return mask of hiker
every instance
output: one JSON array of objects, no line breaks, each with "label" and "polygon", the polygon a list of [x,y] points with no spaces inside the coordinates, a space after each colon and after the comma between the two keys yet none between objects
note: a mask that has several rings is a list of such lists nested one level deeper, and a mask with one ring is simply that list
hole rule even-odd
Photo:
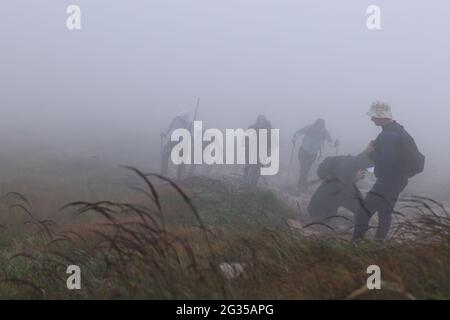
[{"label": "hiker", "polygon": [[[206,177],[210,177],[212,174],[214,166],[213,164],[205,164],[207,163],[199,164],[195,164],[193,160],[192,159],[192,163],[187,167],[189,167],[187,175],[192,176],[197,175],[197,173],[200,169],[201,175],[202,175]],[[202,132],[197,133],[198,137],[193,137],[194,141],[195,139],[202,140],[202,152],[204,152],[207,146],[213,144],[215,145],[217,149],[223,149],[223,145],[218,141],[214,140],[217,138],[213,138],[211,141],[203,140],[203,136],[205,132],[208,129],[203,129]],[[194,152],[194,143],[192,143],[192,149],[191,153],[193,158]]]},{"label": "hiker", "polygon": [[317,173],[322,182],[311,198],[307,209],[313,221],[318,222],[322,221],[328,224],[332,223],[331,218],[337,215],[339,207],[344,207],[355,215],[358,211],[362,200],[362,195],[356,184],[357,181],[363,179],[366,169],[372,166],[370,159],[364,154],[356,156],[341,156],[327,157],[320,164]]},{"label": "hiker", "polygon": [[408,179],[418,173],[422,172],[425,158],[419,151],[413,139],[400,124],[393,120],[390,105],[384,102],[378,101],[373,103],[367,115],[370,116],[375,125],[381,127],[382,131],[374,141],[371,141],[364,152],[374,163],[374,173],[377,179],[374,185],[367,195],[356,215],[353,241],[357,242],[361,240],[367,231],[370,218],[377,212],[378,214],[378,225],[375,236],[375,242],[383,242],[387,235],[391,225],[392,215],[395,205],[400,194],[408,184]]},{"label": "hiker", "polygon": [[[170,139],[171,135],[174,130],[183,128],[189,130],[191,130],[192,125],[189,119],[188,111],[182,111],[173,119],[168,127],[167,131],[161,133],[161,154],[162,152],[161,161],[161,175],[167,176],[168,170],[169,161],[173,147],[179,142],[176,141],[171,141]],[[179,164],[181,165],[177,165],[177,179],[179,180],[182,178],[184,170],[184,164]],[[167,141],[164,145],[163,141],[165,138]]]},{"label": "hiker", "polygon": [[257,119],[255,124],[250,126],[248,129],[255,129],[257,136],[257,164],[249,164],[249,146],[246,140],[246,163],[244,169],[244,173],[243,178],[246,183],[252,186],[256,186],[261,173],[261,168],[262,166],[260,162],[259,155],[259,129],[267,129],[267,150],[271,150],[271,138],[270,131],[272,128],[271,124],[264,115],[258,115]]},{"label": "hiker", "polygon": [[298,185],[301,192],[306,191],[307,187],[308,174],[322,148],[325,140],[329,143],[334,142],[325,126],[325,121],[319,118],[311,125],[309,125],[295,132],[292,142],[295,145],[299,136],[304,135],[304,138],[298,154],[298,158],[300,163],[300,175]]}]

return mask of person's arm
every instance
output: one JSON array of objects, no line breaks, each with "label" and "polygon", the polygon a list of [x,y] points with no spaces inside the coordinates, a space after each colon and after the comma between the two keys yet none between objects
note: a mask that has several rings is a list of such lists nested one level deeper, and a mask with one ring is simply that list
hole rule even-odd
[{"label": "person's arm", "polygon": [[294,144],[295,144],[295,143],[299,137],[300,136],[306,134],[306,133],[310,127],[309,125],[307,126],[306,126],[300,129],[295,132],[293,137],[292,140]]},{"label": "person's arm", "polygon": [[360,154],[356,156],[356,160],[358,164],[358,167],[365,170],[374,166],[374,162],[369,158],[367,154],[363,152],[363,153]]},{"label": "person's arm", "polygon": [[296,135],[297,136],[307,134],[305,133],[309,130],[310,126],[308,125],[296,131],[294,135]]},{"label": "person's arm", "polygon": [[368,155],[368,156],[376,165],[383,172],[386,174],[390,174],[395,168],[398,144],[400,139],[400,135],[390,132],[385,132],[376,143],[375,150]]},{"label": "person's arm", "polygon": [[166,131],[167,132],[162,132],[161,135],[165,137],[173,130],[177,120],[177,118],[174,118],[169,125]]}]

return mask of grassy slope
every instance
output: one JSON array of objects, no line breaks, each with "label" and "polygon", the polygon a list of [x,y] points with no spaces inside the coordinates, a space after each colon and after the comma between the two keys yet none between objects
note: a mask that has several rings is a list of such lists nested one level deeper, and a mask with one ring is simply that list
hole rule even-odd
[{"label": "grassy slope", "polygon": [[[306,237],[298,230],[288,229],[286,219],[298,217],[297,211],[290,208],[269,190],[247,188],[234,181],[221,181],[198,178],[183,182],[181,188],[186,191],[186,200],[169,184],[159,185],[157,202],[149,189],[145,189],[148,194],[140,197],[141,206],[127,206],[115,203],[78,205],[67,210],[67,221],[58,227],[48,226],[50,233],[46,231],[45,223],[20,225],[0,231],[0,298],[159,298],[318,299],[344,299],[352,294],[357,298],[391,298],[450,299],[450,261],[448,220],[444,221],[439,237],[433,241],[409,242],[394,241],[380,248],[369,243],[356,246],[332,236]],[[367,277],[366,268],[373,264],[380,265],[382,272],[383,290],[368,292],[359,289],[365,286]],[[82,291],[70,291],[66,289],[66,267],[70,264],[79,264],[82,270]],[[245,271],[242,276],[232,280],[225,279],[218,267],[223,262],[245,264]],[[88,211],[79,216],[74,213],[80,207]],[[420,232],[435,232],[435,228],[429,228]],[[158,211],[158,200],[163,209]]]}]

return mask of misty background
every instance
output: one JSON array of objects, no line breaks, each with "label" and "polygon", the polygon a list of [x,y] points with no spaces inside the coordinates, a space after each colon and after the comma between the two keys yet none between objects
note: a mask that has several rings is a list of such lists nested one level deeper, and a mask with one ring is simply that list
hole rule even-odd
[{"label": "misty background", "polygon": [[[23,167],[52,157],[96,159],[113,165],[130,164],[149,171],[159,168],[160,146],[159,134],[181,110],[188,110],[193,117],[197,96],[201,99],[198,117],[208,128],[245,128],[254,122],[258,114],[264,114],[281,133],[281,175],[287,166],[291,137],[295,131],[321,117],[325,119],[331,135],[341,141],[340,153],[359,153],[380,132],[365,114],[372,101],[380,99],[390,103],[395,117],[411,134],[427,158],[426,173],[416,178],[424,183],[448,184],[450,179],[448,134],[450,62],[450,2],[434,0],[432,4],[425,2],[374,0],[319,1],[291,0],[120,0],[25,1],[15,0],[0,3],[0,135],[2,176],[23,173]],[[72,4],[80,5],[82,13],[82,30],[72,32],[66,28],[66,7]],[[366,28],[367,7],[373,4],[381,7],[382,31],[371,31]],[[333,154],[335,150],[329,148],[325,153]]]}]

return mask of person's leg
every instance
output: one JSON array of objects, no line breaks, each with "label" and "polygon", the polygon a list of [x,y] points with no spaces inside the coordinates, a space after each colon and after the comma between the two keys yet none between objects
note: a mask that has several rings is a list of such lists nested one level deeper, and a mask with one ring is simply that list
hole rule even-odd
[{"label": "person's leg", "polygon": [[383,184],[384,190],[380,190],[384,197],[383,201],[380,205],[378,212],[378,226],[375,237],[375,241],[380,242],[384,241],[390,229],[391,224],[392,220],[392,215],[397,201],[400,194],[407,185],[407,179],[400,179],[393,181],[387,181]]},{"label": "person's leg", "polygon": [[172,148],[172,144],[169,142],[164,146],[161,158],[161,167],[160,172],[162,176],[167,176],[168,172],[168,168],[169,160]]},{"label": "person's leg", "polygon": [[261,166],[257,164],[253,165],[251,165],[249,166],[248,177],[248,183],[252,186],[256,186],[260,175],[260,170]]},{"label": "person's leg", "polygon": [[310,170],[316,158],[316,155],[314,155],[310,154],[302,149],[301,148],[299,152],[300,170],[300,176],[298,185],[300,188],[304,188],[307,184],[309,170]]},{"label": "person's leg", "polygon": [[192,176],[194,175],[198,165],[194,164],[191,164],[187,167],[189,168],[188,172],[188,176]]},{"label": "person's leg", "polygon": [[[194,147],[194,142],[192,139],[191,146],[191,164],[187,165],[186,168],[182,169],[182,170],[186,169],[187,175],[188,176],[193,176],[198,168],[199,164],[195,164],[194,161],[195,148]],[[203,144],[203,149],[201,150],[204,150],[204,146]]]},{"label": "person's leg", "polygon": [[347,227],[354,224],[357,215],[359,210],[361,209],[361,205],[364,200],[362,195],[356,185],[350,186],[345,186],[345,190],[343,193],[342,201],[339,206],[346,209],[353,214],[352,221],[343,221],[341,218],[341,222]]},{"label": "person's leg", "polygon": [[377,210],[380,204],[381,199],[379,194],[373,188],[367,195],[363,202],[361,201],[359,208],[355,216],[355,222],[353,235],[352,240],[357,241],[362,240],[369,228],[369,223],[370,219]]},{"label": "person's leg", "polygon": [[317,157],[317,155],[314,155],[307,153],[307,161],[305,165],[305,169],[306,183],[308,182],[308,178],[309,172],[315,161]]},{"label": "person's leg", "polygon": [[245,163],[243,173],[243,180],[245,183],[249,183],[249,174],[251,169],[251,165],[249,162],[249,157],[248,142],[246,138],[245,144],[246,148],[245,149]]},{"label": "person's leg", "polygon": [[351,190],[346,189],[345,196],[343,199],[341,206],[351,212],[356,216],[356,215],[361,208],[361,204],[362,204],[364,200],[362,195],[358,188],[354,185],[353,185]]},{"label": "person's leg", "polygon": [[[181,180],[183,177],[184,172],[185,168],[185,164],[184,162],[182,163],[177,165],[177,180]],[[183,156],[184,152],[184,150],[183,149],[180,153],[180,156]]]},{"label": "person's leg", "polygon": [[177,180],[181,180],[183,177],[185,166],[185,165],[186,164],[182,163],[178,165],[177,166]]},{"label": "person's leg", "polygon": [[305,162],[305,160],[304,151],[300,148],[298,155],[298,158],[300,167],[299,176],[298,187],[300,187],[306,184]]},{"label": "person's leg", "polygon": [[393,210],[389,208],[384,208],[386,209],[381,209],[378,213],[378,225],[374,240],[377,242],[383,242],[385,239],[390,229],[392,218],[392,212]]},{"label": "person's leg", "polygon": [[204,171],[205,176],[210,177],[212,175],[213,169],[213,165],[210,165],[206,164],[204,165],[206,166]]},{"label": "person's leg", "polygon": [[244,182],[248,182],[248,177],[250,166],[249,164],[245,164],[244,168],[243,177]]}]

